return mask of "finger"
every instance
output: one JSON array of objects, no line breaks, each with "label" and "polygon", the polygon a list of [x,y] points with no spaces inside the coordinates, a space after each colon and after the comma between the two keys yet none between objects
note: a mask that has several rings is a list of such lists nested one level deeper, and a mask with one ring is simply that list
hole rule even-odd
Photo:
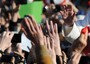
[{"label": "finger", "polygon": [[14,51],[14,54],[20,55],[19,56],[24,58],[25,57],[21,54],[23,53],[21,53]]},{"label": "finger", "polygon": [[58,32],[58,28],[56,22],[54,26],[55,31],[56,35]]},{"label": "finger", "polygon": [[54,34],[54,29],[52,21],[50,21],[51,33]]},{"label": "finger", "polygon": [[21,29],[23,30],[23,28],[28,35],[29,30],[27,25],[25,21],[25,18],[24,18],[21,25]]},{"label": "finger", "polygon": [[14,64],[15,60],[15,57],[12,57],[11,62]]},{"label": "finger", "polygon": [[21,26],[21,30],[23,31],[26,36],[27,34],[27,33],[25,29],[24,30],[23,26]]},{"label": "finger", "polygon": [[36,33],[35,27],[32,20],[29,18],[27,18],[27,19],[32,31]]},{"label": "finger", "polygon": [[51,44],[50,42],[51,48],[52,49],[54,50],[54,41],[55,40],[51,39]]},{"label": "finger", "polygon": [[30,25],[27,19],[28,18],[25,18],[25,22],[31,34],[33,33],[31,29]]},{"label": "finger", "polygon": [[84,37],[87,41],[88,37],[88,27],[86,30],[85,37]]},{"label": "finger", "polygon": [[47,39],[46,41],[46,36],[44,36],[44,44],[47,48],[47,41],[46,43]]},{"label": "finger", "polygon": [[63,56],[63,60],[64,60],[66,64],[67,61],[67,57],[64,51],[62,51]]},{"label": "finger", "polygon": [[42,34],[43,34],[43,31],[41,26],[40,24],[39,28]]},{"label": "finger", "polygon": [[51,50],[50,45],[50,41],[49,37],[46,38],[47,42],[47,47],[50,51]]},{"label": "finger", "polygon": [[[32,22],[34,26],[38,27],[38,26],[34,17],[30,15],[28,15]],[[36,29],[37,31],[37,28]]]},{"label": "finger", "polygon": [[36,22],[36,27],[35,27],[37,32],[39,33],[40,31],[39,27]]},{"label": "finger", "polygon": [[14,51],[14,54],[16,54],[20,55],[20,53],[16,51]]},{"label": "finger", "polygon": [[32,22],[34,26],[36,31],[40,31],[39,30],[38,24],[37,24],[35,19],[33,19],[35,18],[30,15],[28,15]]},{"label": "finger", "polygon": [[49,21],[46,21],[46,25],[48,33],[50,33],[50,26],[48,22]]},{"label": "finger", "polygon": [[88,36],[88,28],[86,27],[81,30],[81,35],[79,36],[87,40]]}]

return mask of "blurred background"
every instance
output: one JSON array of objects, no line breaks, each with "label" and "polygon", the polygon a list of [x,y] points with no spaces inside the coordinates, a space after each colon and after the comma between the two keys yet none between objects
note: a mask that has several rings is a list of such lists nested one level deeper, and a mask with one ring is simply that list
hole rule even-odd
[{"label": "blurred background", "polygon": [[34,16],[37,22],[40,23],[41,21],[41,17],[43,5],[43,2],[40,0],[35,0],[34,2],[23,5],[21,5],[21,7],[19,11],[21,18],[25,16],[24,15],[30,14]]}]

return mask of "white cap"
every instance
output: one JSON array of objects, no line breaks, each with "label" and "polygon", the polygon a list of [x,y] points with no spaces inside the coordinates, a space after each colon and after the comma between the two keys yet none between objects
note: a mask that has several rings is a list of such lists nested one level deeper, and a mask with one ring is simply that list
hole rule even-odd
[{"label": "white cap", "polygon": [[29,52],[30,52],[31,46],[32,48],[31,42],[23,33],[21,36],[21,46],[22,50]]}]

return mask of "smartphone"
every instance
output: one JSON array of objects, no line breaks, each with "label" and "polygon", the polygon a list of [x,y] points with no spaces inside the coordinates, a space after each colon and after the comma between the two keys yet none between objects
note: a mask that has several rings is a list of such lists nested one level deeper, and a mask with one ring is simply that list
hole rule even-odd
[{"label": "smartphone", "polygon": [[21,43],[21,34],[14,34],[13,39],[12,37],[11,43],[14,44]]}]

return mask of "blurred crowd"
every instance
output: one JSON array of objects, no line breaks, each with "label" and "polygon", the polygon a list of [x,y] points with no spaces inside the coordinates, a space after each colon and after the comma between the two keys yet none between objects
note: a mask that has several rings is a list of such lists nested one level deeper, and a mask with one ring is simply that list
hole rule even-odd
[{"label": "blurred crowd", "polygon": [[34,17],[29,14],[24,16],[23,18],[20,18],[19,12],[21,4],[22,5],[24,5],[28,3],[27,0],[0,0],[0,64],[90,64],[90,8],[89,10],[90,4],[90,0],[51,0],[42,0],[43,4],[42,13],[42,20],[40,24],[38,24]]}]

